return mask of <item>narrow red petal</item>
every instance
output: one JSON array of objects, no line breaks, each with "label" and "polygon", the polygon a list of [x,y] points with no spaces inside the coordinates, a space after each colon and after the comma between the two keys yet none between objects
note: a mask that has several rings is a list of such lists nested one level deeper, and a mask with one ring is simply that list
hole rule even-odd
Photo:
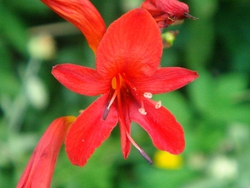
[{"label": "narrow red petal", "polygon": [[86,164],[88,159],[92,155],[96,148],[98,148],[102,143],[102,142],[108,138],[112,130],[116,125],[118,121],[118,114],[115,108],[112,106],[106,119],[103,121],[103,115],[108,103],[108,93],[98,99],[93,103],[85,110],[81,113],[75,122],[74,122],[69,130],[66,140],[66,151],[71,162],[75,165],[82,166]]},{"label": "narrow red petal", "polygon": [[[131,122],[129,114],[129,108],[130,100],[129,100],[124,99],[123,102],[123,114],[122,114],[124,118],[124,123],[120,117],[119,120],[120,128],[121,140],[122,152],[125,159],[127,158],[130,152],[131,148],[131,143],[127,136],[127,133],[130,134],[131,126]],[[124,101],[126,100],[126,102]]]},{"label": "narrow red petal", "polygon": [[147,113],[148,114],[144,115],[140,114],[138,110],[140,107],[134,104],[132,105],[131,106],[130,112],[131,120],[136,122],[142,126],[148,133],[152,139],[153,143],[158,149],[166,151],[173,154],[177,154],[181,153],[184,149],[185,145],[184,132],[181,126],[176,120],[174,116],[165,108],[163,107],[158,108],[160,109],[156,109],[152,102],[146,99],[144,101],[144,106]]},{"label": "narrow red petal", "polygon": [[52,122],[40,140],[33,153],[18,183],[17,188],[28,188],[32,187],[39,188],[50,187],[52,177],[57,159],[60,149],[64,141],[67,131],[69,127],[76,118],[68,115],[67,117],[62,117],[57,119]]},{"label": "narrow red petal", "polygon": [[83,34],[86,38],[91,49],[95,52],[96,52],[97,47],[104,34],[106,30],[106,27],[104,22],[101,16],[98,11],[89,0],[40,0],[44,3],[54,11],[62,17],[73,24],[79,29],[80,29]]},{"label": "narrow red petal", "polygon": [[104,36],[98,47],[97,52],[97,70],[99,74],[105,77],[111,78],[120,73],[125,73],[127,76],[140,78],[140,77],[152,75],[159,65],[162,53],[162,42],[159,29],[158,29],[157,25],[151,16],[146,10],[142,9],[136,9],[129,12],[111,24]]},{"label": "narrow red petal", "polygon": [[[120,129],[121,141],[122,153],[124,158],[127,159],[129,155],[131,148],[131,143],[127,136],[127,135],[124,128],[120,125]],[[130,123],[128,127],[127,124],[126,124],[128,133],[130,134]]]},{"label": "narrow red petal", "polygon": [[55,78],[63,85],[74,92],[84,95],[92,96],[104,93],[110,89],[111,85],[111,80],[104,79],[93,69],[73,64],[61,64],[53,67],[52,73]]},{"label": "narrow red petal", "polygon": [[149,92],[153,94],[158,94],[168,92],[172,92],[170,91],[176,90],[186,85],[195,80],[198,76],[197,72],[192,71],[184,68],[176,67],[170,67],[168,68],[161,68],[156,71],[151,77],[141,78],[143,79],[137,79],[131,80],[131,81],[137,90],[143,92]]}]

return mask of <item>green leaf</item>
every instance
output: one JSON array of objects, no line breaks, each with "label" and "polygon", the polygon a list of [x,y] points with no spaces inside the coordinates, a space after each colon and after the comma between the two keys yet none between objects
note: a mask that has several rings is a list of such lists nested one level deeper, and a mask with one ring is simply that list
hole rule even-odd
[{"label": "green leaf", "polygon": [[4,38],[6,43],[8,43],[12,46],[20,53],[24,55],[27,55],[27,44],[28,38],[27,31],[22,21],[15,13],[10,11],[10,10],[3,6],[0,6],[0,18],[1,16],[0,23],[0,29],[2,37]]}]

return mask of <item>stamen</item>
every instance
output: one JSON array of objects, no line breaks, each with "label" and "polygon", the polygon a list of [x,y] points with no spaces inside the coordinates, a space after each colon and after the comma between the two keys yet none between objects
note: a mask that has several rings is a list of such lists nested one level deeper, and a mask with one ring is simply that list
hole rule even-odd
[{"label": "stamen", "polygon": [[157,101],[159,102],[156,102],[155,107],[157,109],[159,109],[162,105],[161,101]]},{"label": "stamen", "polygon": [[83,110],[79,110],[79,114],[80,114],[85,111]]},{"label": "stamen", "polygon": [[175,22],[175,18],[173,17],[174,18],[168,17],[168,20],[173,22],[174,20]]},{"label": "stamen", "polygon": [[151,166],[153,163],[151,159],[145,152],[146,151],[140,150],[138,150],[139,152],[144,158],[145,159],[148,161]]},{"label": "stamen", "polygon": [[114,101],[117,95],[117,91],[116,89],[110,101],[108,107],[107,105],[108,110]]},{"label": "stamen", "polygon": [[146,98],[151,99],[153,97],[152,93],[146,92],[142,95]]},{"label": "stamen", "polygon": [[144,107],[144,104],[142,98],[141,99],[141,108],[138,109],[138,110],[142,115],[146,115],[147,113]]},{"label": "stamen", "polygon": [[110,108],[114,101],[117,95],[117,89],[116,89],[113,95],[108,104],[106,109],[105,110],[103,115],[103,119],[104,121],[107,117],[110,110]]},{"label": "stamen", "polygon": [[198,20],[199,19],[195,17],[186,12],[184,14],[185,18],[186,18],[194,20]]},{"label": "stamen", "polygon": [[106,120],[107,117],[110,110],[110,108],[106,108],[103,114],[103,115],[102,119],[105,120]]},{"label": "stamen", "polygon": [[127,131],[126,132],[127,137],[129,140],[138,151],[149,163],[150,164],[152,165],[153,163],[151,159],[141,147],[135,142]]},{"label": "stamen", "polygon": [[139,108],[138,110],[142,115],[146,115],[147,113],[144,108]]}]

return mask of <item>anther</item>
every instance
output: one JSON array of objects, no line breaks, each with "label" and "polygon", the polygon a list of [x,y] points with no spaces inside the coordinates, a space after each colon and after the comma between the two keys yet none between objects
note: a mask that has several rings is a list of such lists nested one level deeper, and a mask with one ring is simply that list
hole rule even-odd
[{"label": "anther", "polygon": [[147,113],[144,108],[139,108],[138,110],[142,115],[146,115]]},{"label": "anther", "polygon": [[161,101],[157,101],[159,102],[156,102],[155,107],[157,109],[159,109],[162,105]]},{"label": "anther", "polygon": [[173,22],[174,20],[175,22],[175,18],[168,17],[168,20]]},{"label": "anther", "polygon": [[85,111],[83,110],[79,110],[79,114],[80,114]]},{"label": "anther", "polygon": [[137,110],[141,113],[140,114],[144,115],[148,114],[147,113],[144,107],[143,99],[141,97],[141,108],[140,108]]},{"label": "anther", "polygon": [[110,108],[106,108],[103,114],[102,120],[103,119],[104,121],[107,117],[110,110]]},{"label": "anther", "polygon": [[152,165],[153,163],[151,159],[146,153],[133,139],[130,134],[126,131],[127,138],[129,139],[129,140],[138,151],[142,156],[144,158]]},{"label": "anther", "polygon": [[151,94],[153,93],[146,92],[142,95],[146,98],[151,99],[153,95]]},{"label": "anther", "polygon": [[186,18],[194,20],[198,20],[199,19],[195,17],[186,12],[185,12],[183,16]]},{"label": "anther", "polygon": [[117,90],[114,91],[116,92],[114,92],[112,97],[109,101],[107,105],[107,107],[104,112],[103,117],[102,117],[104,121],[106,119],[110,110],[110,108],[114,101],[117,95]]},{"label": "anther", "polygon": [[151,159],[146,153],[144,150],[141,149],[137,151],[142,155],[142,157],[148,161],[151,166],[153,163]]}]

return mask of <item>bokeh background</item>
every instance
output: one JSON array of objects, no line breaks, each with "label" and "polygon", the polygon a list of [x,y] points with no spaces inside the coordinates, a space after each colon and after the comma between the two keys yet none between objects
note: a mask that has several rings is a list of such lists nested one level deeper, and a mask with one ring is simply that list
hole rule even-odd
[{"label": "bokeh background", "polygon": [[[155,188],[161,187],[202,188],[250,188],[250,92],[249,88],[250,66],[250,4],[249,0],[186,0],[192,15],[198,17],[196,21],[186,20],[180,25],[170,27],[163,31],[180,30],[172,47],[164,50],[162,61],[162,66],[179,66],[198,71],[200,78],[186,87],[171,93],[154,96],[155,100],[161,100],[164,106],[170,109],[184,127],[186,135],[186,150],[179,156],[174,156],[155,150],[147,133],[136,124],[132,125],[132,134],[137,143],[153,158],[154,165],[149,165],[138,153],[134,147],[128,159],[124,160],[121,153],[119,131],[118,127],[113,131],[111,136],[94,154],[84,168],[71,165],[63,148],[59,156],[52,183],[52,188],[78,188],[82,187],[93,188],[125,188],[129,187],[140,188],[148,187]],[[95,67],[95,58],[88,46],[85,39],[79,31],[50,10],[38,0],[24,0],[20,1],[10,0],[0,0],[0,187],[7,188],[15,186],[27,163],[30,156],[39,139],[48,126],[55,118],[67,115],[76,115],[94,101],[96,97],[87,97],[76,94],[63,87],[50,73],[53,65],[68,62],[91,67]],[[104,18],[107,25],[127,11],[140,5],[142,0],[91,0]]]}]

